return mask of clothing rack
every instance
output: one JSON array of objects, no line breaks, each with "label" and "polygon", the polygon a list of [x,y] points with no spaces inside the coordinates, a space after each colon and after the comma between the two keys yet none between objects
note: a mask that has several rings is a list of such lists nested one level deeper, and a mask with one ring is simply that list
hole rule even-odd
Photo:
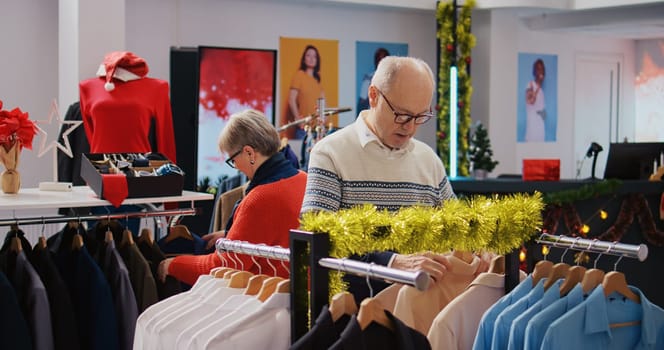
[{"label": "clothing rack", "polygon": [[341,259],[329,258],[330,246],[330,241],[328,233],[315,233],[291,229],[289,237],[290,241],[291,319],[291,338],[293,342],[305,335],[308,331],[311,320],[315,320],[323,307],[329,303],[329,270],[331,269],[371,278],[382,279],[411,285],[420,290],[425,290],[429,283],[429,275],[422,271],[411,272],[394,269],[379,265],[347,259]]},{"label": "clothing rack", "polygon": [[17,218],[0,220],[0,226],[21,225],[35,225],[40,224],[63,223],[71,221],[83,221],[105,219],[145,218],[149,217],[166,216],[191,216],[199,214],[200,209],[196,208],[190,208],[186,209],[162,210],[156,211],[138,212],[116,213],[90,215],[76,216],[55,216],[43,217]]},{"label": "clothing rack", "polygon": [[349,259],[323,258],[319,260],[319,264],[327,268],[349,273],[363,277],[366,276],[376,279],[381,279],[393,282],[411,285],[421,291],[428,289],[430,279],[428,273],[421,271],[407,271],[390,268],[381,265],[366,263]]},{"label": "clothing rack", "polygon": [[232,240],[224,238],[219,238],[215,244],[216,249],[218,252],[229,251],[250,255],[271,259],[286,261],[290,260],[290,249],[281,247],[271,246],[263,244],[253,244],[248,242]]},{"label": "clothing rack", "polygon": [[586,251],[609,255],[633,258],[637,259],[642,263],[648,256],[648,247],[644,244],[637,245],[614,242],[603,241],[596,239],[586,239],[578,237],[559,236],[543,233],[535,242],[560,248],[570,249],[580,251]]}]

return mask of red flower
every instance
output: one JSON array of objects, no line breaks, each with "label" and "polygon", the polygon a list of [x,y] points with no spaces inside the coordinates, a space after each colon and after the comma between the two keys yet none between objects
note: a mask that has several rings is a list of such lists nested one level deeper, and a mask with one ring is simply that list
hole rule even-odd
[{"label": "red flower", "polygon": [[471,58],[472,57],[468,56],[465,58],[465,62],[468,64],[472,63],[471,62]]},{"label": "red flower", "polygon": [[448,52],[452,52],[454,50],[454,46],[451,44],[447,44],[446,48]]},{"label": "red flower", "polygon": [[[14,108],[12,111],[0,110],[0,145],[8,149],[13,145],[16,140],[20,141],[21,145],[29,149],[32,149],[32,143],[34,136],[37,132],[35,124],[30,120],[27,112],[23,112],[18,108]],[[0,101],[0,108],[2,108],[2,101]]]}]

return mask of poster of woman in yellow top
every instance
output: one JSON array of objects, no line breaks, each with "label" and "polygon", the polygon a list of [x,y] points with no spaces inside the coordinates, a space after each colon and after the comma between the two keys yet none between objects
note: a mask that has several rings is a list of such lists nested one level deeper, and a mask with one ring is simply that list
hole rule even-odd
[{"label": "poster of woman in yellow top", "polygon": [[[279,126],[295,122],[316,113],[319,99],[324,99],[325,107],[337,107],[338,103],[338,40],[329,40],[281,37],[279,50],[280,82],[280,93],[282,104],[280,109]],[[305,134],[306,122],[288,128],[282,132],[282,137],[301,140]],[[337,127],[337,116],[331,116],[325,121]]]}]

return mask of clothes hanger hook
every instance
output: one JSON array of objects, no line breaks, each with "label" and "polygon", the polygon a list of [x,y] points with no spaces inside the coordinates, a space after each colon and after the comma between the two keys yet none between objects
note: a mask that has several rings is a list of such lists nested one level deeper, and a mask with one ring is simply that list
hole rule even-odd
[{"label": "clothes hanger hook", "polygon": [[[572,243],[570,247],[565,248],[565,249],[561,255],[560,262],[561,263],[565,262],[564,261],[564,258],[566,254],[571,247],[573,247],[574,244]],[[562,235],[561,235],[554,245],[555,246],[557,247],[557,243],[561,240],[562,240]]]},{"label": "clothes hanger hook", "polygon": [[285,265],[285,261],[283,258],[283,257],[278,256],[276,248],[282,248],[284,247],[278,246],[274,248],[275,258],[278,258],[280,262],[281,265],[288,275],[290,276],[290,272],[289,268]]},{"label": "clothes hanger hook", "polygon": [[[621,260],[623,256],[622,253],[614,264],[613,272],[617,270],[617,266],[618,264]],[[619,243],[618,241],[614,241],[609,248],[610,249],[614,249],[617,244]]]},{"label": "clothes hanger hook", "polygon": [[256,246],[252,246],[253,248],[253,254],[250,254],[251,259],[255,266],[256,265],[258,268],[258,273],[259,275],[262,274],[262,268],[258,261],[256,260],[255,256],[258,255],[259,252],[257,247]]},{"label": "clothes hanger hook", "polygon": [[374,293],[370,280],[370,278],[372,274],[372,265],[375,263],[371,262],[368,266],[367,270],[366,281],[370,293],[369,294],[370,298],[373,298]]}]

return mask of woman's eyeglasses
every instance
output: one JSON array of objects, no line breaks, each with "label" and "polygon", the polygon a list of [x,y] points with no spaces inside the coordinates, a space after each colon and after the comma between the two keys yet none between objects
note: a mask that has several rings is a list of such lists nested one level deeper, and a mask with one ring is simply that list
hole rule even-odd
[{"label": "woman's eyeglasses", "polygon": [[376,90],[383,98],[393,113],[395,117],[394,118],[394,122],[400,124],[405,124],[413,120],[415,124],[423,124],[430,120],[434,115],[431,111],[423,113],[416,115],[412,115],[407,113],[403,113],[397,112],[386,97],[381,91],[376,88]]},{"label": "woman's eyeglasses", "polygon": [[242,151],[243,146],[242,148],[230,156],[225,160],[226,164],[232,168],[235,168],[235,163],[234,158],[238,156]]}]

